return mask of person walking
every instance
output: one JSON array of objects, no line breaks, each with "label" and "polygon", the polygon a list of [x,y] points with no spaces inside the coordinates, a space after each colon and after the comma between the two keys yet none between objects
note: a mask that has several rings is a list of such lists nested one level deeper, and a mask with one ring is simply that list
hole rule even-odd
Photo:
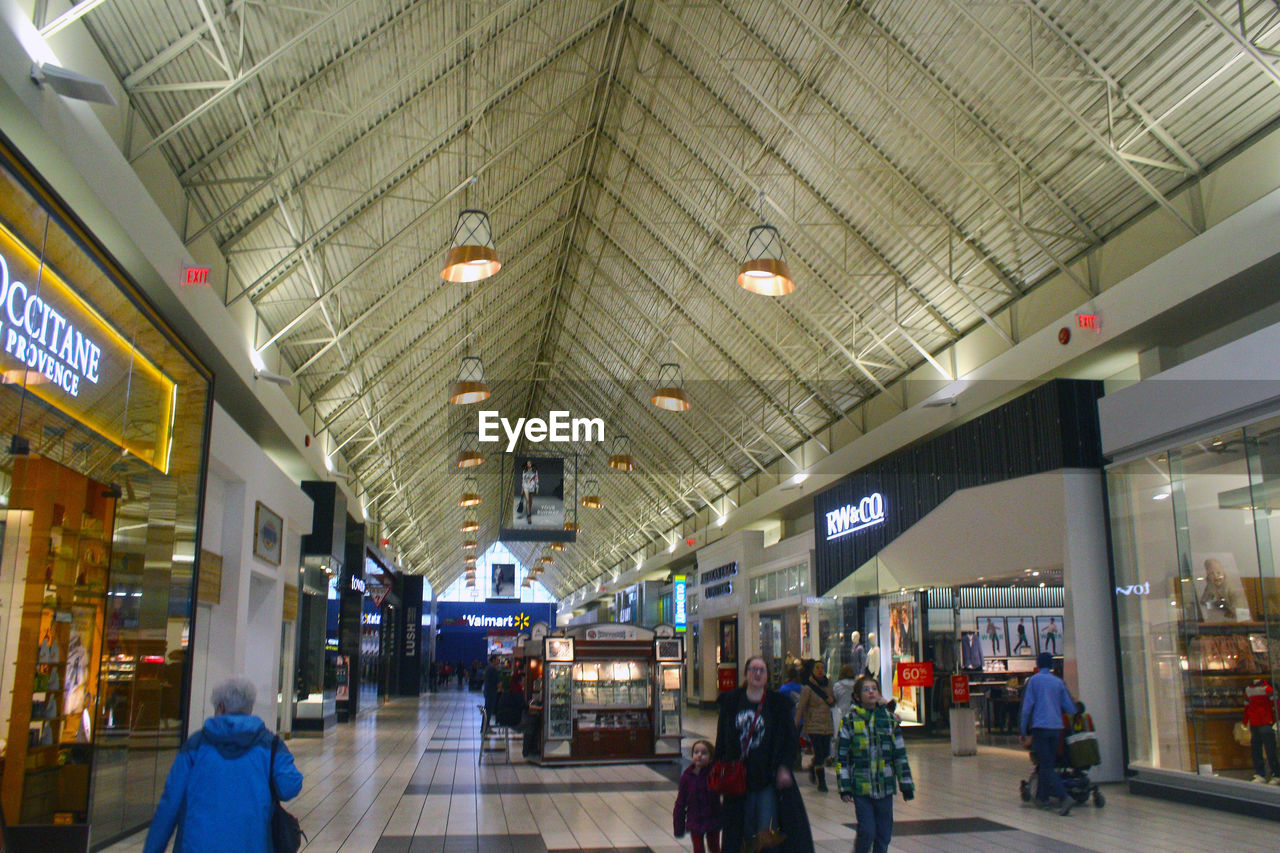
[{"label": "person walking", "polygon": [[721,806],[720,795],[709,790],[707,783],[710,772],[711,755],[714,748],[707,740],[696,740],[691,749],[691,764],[682,774],[673,813],[673,833],[676,838],[682,838],[686,832],[690,833],[694,853],[720,853],[720,828]]},{"label": "person walking", "polygon": [[722,693],[718,700],[717,734],[713,758],[721,762],[744,761],[747,790],[743,796],[724,796],[722,812],[722,850],[740,852],[746,844],[750,850],[759,851],[785,844],[787,850],[797,853],[813,853],[814,847],[808,818],[791,770],[798,751],[798,736],[794,721],[794,706],[790,699],[767,688],[769,677],[768,665],[763,657],[755,656],[746,661],[743,687]]},{"label": "person walking", "polygon": [[857,829],[854,853],[885,853],[892,837],[894,795],[900,791],[907,802],[914,798],[914,785],[900,728],[890,709],[884,704],[876,678],[863,674],[857,680],[854,693],[855,702],[842,721],[836,751],[836,758],[839,768],[837,779],[841,800],[855,805]]},{"label": "person walking", "polygon": [[835,732],[831,711],[835,703],[825,672],[825,665],[818,659],[806,663],[806,676],[797,702],[796,717],[797,726],[808,738],[813,750],[813,759],[809,776],[819,792],[827,792],[825,765],[830,753],[832,738]]},{"label": "person walking", "polygon": [[1024,685],[1020,719],[1020,743],[1025,748],[1030,747],[1038,770],[1037,802],[1041,807],[1048,807],[1051,795],[1061,815],[1068,815],[1075,801],[1067,795],[1056,767],[1058,752],[1063,732],[1063,715],[1073,718],[1078,709],[1064,682],[1052,673],[1053,655],[1042,651],[1037,658],[1037,672]]},{"label": "person walking", "polygon": [[487,731],[492,722],[493,717],[496,711],[496,707],[503,674],[499,665],[500,657],[495,654],[489,656],[488,663],[483,672],[483,694],[486,718],[483,728]]},{"label": "person walking", "polygon": [[853,664],[846,664],[841,667],[838,679],[832,687],[832,692],[835,703],[835,708],[841,720],[847,715],[852,706],[854,699],[854,690],[857,676],[863,673],[858,672]]},{"label": "person walking", "polygon": [[295,766],[292,754],[252,711],[257,691],[250,680],[237,676],[219,684],[211,694],[216,714],[182,745],[171,768],[144,843],[143,853],[163,853],[176,829],[175,853],[272,853],[270,825],[273,809],[272,784],[281,800],[293,799],[301,790],[303,778]]}]

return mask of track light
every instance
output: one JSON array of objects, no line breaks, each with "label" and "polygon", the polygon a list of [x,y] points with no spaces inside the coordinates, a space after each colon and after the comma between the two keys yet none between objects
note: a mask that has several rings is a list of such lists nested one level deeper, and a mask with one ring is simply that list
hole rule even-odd
[{"label": "track light", "polygon": [[255,380],[260,380],[286,387],[294,385],[294,377],[274,373],[263,369],[259,369],[254,371],[254,376]]},{"label": "track light", "polygon": [[39,85],[47,86],[61,96],[72,99],[103,104],[115,107],[117,103],[107,86],[98,80],[50,63],[33,63],[30,72],[31,79]]}]

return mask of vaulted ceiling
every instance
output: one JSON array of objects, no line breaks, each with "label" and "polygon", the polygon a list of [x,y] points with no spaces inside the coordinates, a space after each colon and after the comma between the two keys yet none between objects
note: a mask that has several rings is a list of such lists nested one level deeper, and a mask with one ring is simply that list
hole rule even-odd
[{"label": "vaulted ceiling", "polygon": [[[1066,272],[1087,299],[1090,284],[1071,262],[1144,210],[1160,208],[1170,229],[1201,230],[1195,207],[1169,197],[1280,115],[1276,3],[1190,0],[436,0],[90,0],[74,6],[128,93],[128,158],[162,158],[181,182],[187,242],[216,246],[229,265],[228,305],[256,314],[258,340],[300,384],[302,413],[341,455],[410,566],[440,587],[462,572],[457,448],[475,424],[475,407],[449,406],[446,395],[464,354],[482,356],[493,407],[512,418],[561,409],[605,419],[609,436],[628,435],[639,467],[628,474],[607,468],[608,445],[578,444],[578,478],[599,478],[604,507],[580,512],[581,534],[544,577],[554,594],[566,595],[706,505],[779,460],[913,368],[929,362],[950,376],[938,353],[977,326],[1007,340],[1010,332],[992,317],[1051,273]],[[477,284],[447,284],[439,274],[459,210],[487,210],[503,268]],[[749,227],[765,220],[779,228],[798,290],[782,298],[751,295],[734,281]],[[679,362],[694,408],[678,415],[648,403],[661,363]],[[498,453],[479,468],[481,549],[497,535]],[[518,556],[536,561],[541,546],[515,546]]]}]

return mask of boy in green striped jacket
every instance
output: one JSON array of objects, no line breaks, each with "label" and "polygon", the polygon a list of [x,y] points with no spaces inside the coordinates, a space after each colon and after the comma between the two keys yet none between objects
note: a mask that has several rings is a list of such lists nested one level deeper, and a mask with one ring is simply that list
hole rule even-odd
[{"label": "boy in green striped jacket", "polygon": [[902,736],[892,713],[883,705],[878,683],[872,676],[862,675],[854,684],[854,705],[841,722],[836,752],[838,786],[842,802],[854,802],[857,822],[857,837],[853,853],[883,853],[888,849],[893,827],[893,797],[900,790],[905,801],[914,797],[914,786]]}]

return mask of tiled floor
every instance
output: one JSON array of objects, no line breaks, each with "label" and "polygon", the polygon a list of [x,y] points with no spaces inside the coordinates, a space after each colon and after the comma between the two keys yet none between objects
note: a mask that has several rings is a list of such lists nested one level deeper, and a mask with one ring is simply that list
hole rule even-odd
[{"label": "tiled floor", "polygon": [[[289,744],[306,779],[302,794],[288,804],[309,836],[308,853],[385,853],[540,853],[544,851],[615,850],[673,853],[690,849],[689,841],[671,837],[671,815],[677,769],[673,764],[541,768],[521,762],[519,744],[512,742],[512,765],[502,753],[486,752],[480,768],[476,694],[447,691],[417,700],[398,700],[323,739],[295,739]],[[1077,807],[1068,818],[1022,805],[1017,784],[1029,767],[1025,754],[984,747],[976,757],[953,759],[946,744],[908,743],[919,794],[911,803],[897,802],[894,850],[921,853],[940,851],[1053,851],[1224,851],[1277,849],[1280,824],[1129,795],[1122,786],[1107,786],[1105,808]],[[832,793],[819,795],[804,779],[802,786],[819,853],[849,853],[854,836],[852,809]],[[686,716],[686,742],[714,731],[714,717],[697,711]],[[108,849],[113,853],[138,853],[144,837],[140,834]]]}]

